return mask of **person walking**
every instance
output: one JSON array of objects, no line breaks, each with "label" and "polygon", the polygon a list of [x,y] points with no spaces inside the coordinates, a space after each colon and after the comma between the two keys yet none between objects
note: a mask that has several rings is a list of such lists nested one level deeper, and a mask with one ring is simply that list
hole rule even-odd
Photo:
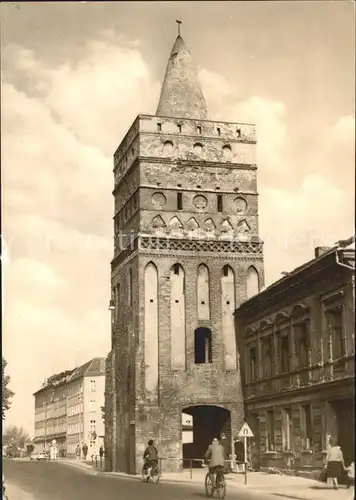
[{"label": "person walking", "polygon": [[331,438],[329,443],[329,447],[327,452],[326,463],[326,477],[332,479],[333,488],[338,489],[339,484],[339,480],[341,479],[345,469],[343,454],[341,449],[336,443],[335,439]]},{"label": "person walking", "polygon": [[84,460],[85,462],[88,452],[88,447],[86,443],[84,443],[82,449]]}]

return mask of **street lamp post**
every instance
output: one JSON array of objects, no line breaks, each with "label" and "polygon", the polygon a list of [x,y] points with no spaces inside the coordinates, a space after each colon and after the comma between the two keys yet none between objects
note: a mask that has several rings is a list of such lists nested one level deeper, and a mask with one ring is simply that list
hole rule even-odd
[{"label": "street lamp post", "polygon": [[[112,440],[111,444],[112,448],[111,451],[111,470],[116,472],[116,387],[115,372],[114,368],[116,361],[116,352],[112,341],[112,394],[112,419],[113,423],[112,432]],[[111,327],[112,331],[111,334],[113,340],[113,333],[115,317],[115,301],[111,298],[108,309],[111,313]]]}]

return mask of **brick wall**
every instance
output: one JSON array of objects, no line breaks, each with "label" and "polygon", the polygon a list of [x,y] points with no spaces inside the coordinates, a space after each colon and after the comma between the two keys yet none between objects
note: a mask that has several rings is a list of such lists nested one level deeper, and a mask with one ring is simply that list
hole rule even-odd
[{"label": "brick wall", "polygon": [[[177,230],[180,237],[175,249],[143,247],[141,236],[131,250],[124,251],[117,247],[112,265],[112,288],[120,287],[118,312],[113,328],[113,349],[116,354],[115,370],[117,422],[107,419],[108,441],[114,440],[110,425],[116,428],[116,469],[140,473],[143,452],[149,438],[153,438],[159,446],[161,456],[182,458],[181,431],[181,413],[184,408],[196,405],[217,405],[230,410],[232,432],[236,435],[243,422],[243,404],[239,367],[226,372],[222,320],[222,269],[227,264],[232,268],[235,278],[235,302],[237,306],[247,297],[247,279],[249,266],[254,265],[259,275],[261,287],[264,281],[262,254],[251,249],[220,252],[209,245],[199,250],[199,245],[192,251],[184,247],[184,242],[198,237],[219,243],[223,232],[222,222],[231,227],[232,235],[241,232],[241,221],[245,221],[245,240],[258,239],[258,222],[254,127],[233,124],[217,124],[202,121],[198,128],[196,121],[186,120],[180,123],[182,134],[178,133],[176,120],[166,118],[160,121],[159,133],[157,117],[138,117],[115,154],[115,203],[116,217],[115,230],[150,235],[155,239],[160,233],[171,239]],[[145,365],[145,268],[151,261],[158,271],[158,322],[159,350],[158,399],[147,390],[145,379],[148,369]],[[184,269],[186,366],[172,369],[171,334],[171,268],[177,262]],[[202,326],[210,328],[213,336],[212,349],[212,363],[194,364],[194,330]],[[210,317],[198,320],[197,287],[198,266],[205,263],[209,272]],[[199,235],[189,233],[192,218],[198,225]],[[182,194],[183,209],[177,210],[177,192]],[[164,467],[176,469],[178,461],[164,462]],[[222,211],[218,213],[217,196],[222,195]],[[107,381],[107,392],[113,391],[113,382]],[[180,219],[174,228],[170,222],[175,217]],[[201,138],[193,137],[200,126]],[[164,146],[167,141],[172,142],[172,148]],[[107,395],[108,409],[112,400]],[[226,434],[231,435],[231,429],[224,429]],[[231,155],[226,148],[228,143],[231,148]],[[198,141],[201,149],[193,147]]]}]

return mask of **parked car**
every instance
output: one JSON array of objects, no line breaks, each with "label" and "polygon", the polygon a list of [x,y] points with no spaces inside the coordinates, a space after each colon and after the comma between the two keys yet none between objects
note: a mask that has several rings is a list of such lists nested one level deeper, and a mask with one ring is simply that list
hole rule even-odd
[{"label": "parked car", "polygon": [[48,454],[45,452],[40,452],[36,454],[33,457],[33,459],[40,461],[42,460],[44,461],[48,459]]}]

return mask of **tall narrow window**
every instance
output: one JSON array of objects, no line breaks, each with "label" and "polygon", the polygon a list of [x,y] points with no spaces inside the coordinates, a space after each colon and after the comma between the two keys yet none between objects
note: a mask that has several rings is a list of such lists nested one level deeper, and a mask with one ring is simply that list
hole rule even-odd
[{"label": "tall narrow window", "polygon": [[177,126],[179,134],[180,132],[181,134],[182,128],[181,124],[178,124]]},{"label": "tall narrow window", "polygon": [[312,411],[312,407],[309,403],[308,405],[302,405],[302,423],[303,445],[303,449],[312,449],[313,445],[313,432]]},{"label": "tall narrow window", "polygon": [[185,281],[185,273],[183,267],[177,263],[172,266],[170,273],[170,283],[171,287],[170,306],[170,319],[171,341],[171,365],[173,370],[185,370],[186,366],[186,318]]},{"label": "tall narrow window", "polygon": [[218,194],[220,195],[217,195],[217,210],[218,212],[222,212],[223,210],[223,204],[222,195]]},{"label": "tall narrow window", "polygon": [[289,372],[290,366],[290,357],[289,342],[289,338],[287,332],[281,332],[280,335],[279,339],[280,357],[280,367],[281,373],[285,373]]},{"label": "tall narrow window", "polygon": [[201,127],[202,126],[197,126],[197,132],[200,136],[202,131]]},{"label": "tall narrow window", "polygon": [[291,410],[289,409],[284,409],[283,412],[283,446],[284,450],[291,450],[292,448],[292,425]]},{"label": "tall narrow window", "polygon": [[210,302],[209,271],[206,265],[202,264],[198,267],[197,284],[197,315],[199,320],[208,320],[210,317]]},{"label": "tall narrow window", "polygon": [[257,270],[252,266],[250,266],[248,270],[247,277],[247,298],[250,298],[255,295],[259,292],[259,276]]},{"label": "tall narrow window", "polygon": [[345,354],[344,342],[343,337],[343,312],[341,308],[337,308],[339,309],[334,309],[327,312],[328,326],[330,336],[331,334],[332,352],[332,357],[334,360],[343,357]]},{"label": "tall narrow window", "polygon": [[217,131],[218,136],[222,135],[221,134],[221,130],[218,126]]},{"label": "tall narrow window", "polygon": [[197,364],[208,363],[212,363],[212,333],[210,329],[203,327],[195,329],[195,363]]},{"label": "tall narrow window", "polygon": [[266,426],[267,450],[270,451],[274,451],[275,449],[275,437],[274,418],[274,414],[273,410],[268,410],[266,413]]},{"label": "tall narrow window", "polygon": [[95,380],[91,380],[90,383],[90,392],[95,392],[96,390],[96,382]]},{"label": "tall narrow window", "polygon": [[302,368],[308,365],[309,338],[309,321],[304,321],[304,322],[294,325],[295,352],[298,367]]},{"label": "tall narrow window", "polygon": [[162,124],[161,123],[157,123],[157,131],[161,131],[162,129]]},{"label": "tall narrow window", "polygon": [[249,350],[249,375],[250,381],[253,381],[257,379],[257,352],[256,347],[251,347]]},{"label": "tall narrow window", "polygon": [[182,197],[182,193],[177,193],[177,208],[178,210],[182,210],[183,206]]},{"label": "tall narrow window", "polygon": [[272,336],[268,336],[262,339],[262,361],[261,359],[263,377],[267,378],[272,376],[273,353],[273,340]]}]

